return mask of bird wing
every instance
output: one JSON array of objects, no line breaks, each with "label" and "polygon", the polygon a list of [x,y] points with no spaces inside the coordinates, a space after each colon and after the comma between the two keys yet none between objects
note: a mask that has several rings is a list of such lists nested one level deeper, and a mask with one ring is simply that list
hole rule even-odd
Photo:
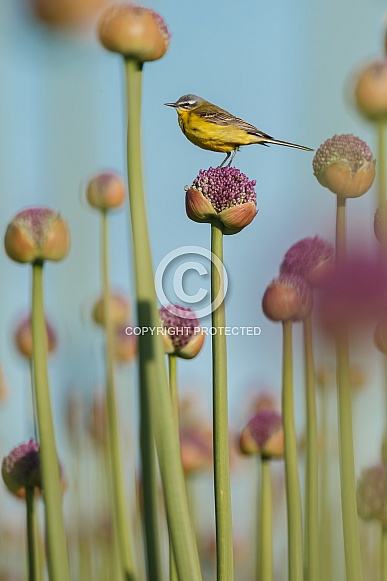
[{"label": "bird wing", "polygon": [[272,137],[256,128],[256,127],[233,115],[222,109],[214,111],[207,111],[198,109],[193,112],[200,117],[211,123],[222,126],[232,126],[236,128],[247,132],[251,134],[260,136],[268,139],[272,139]]}]

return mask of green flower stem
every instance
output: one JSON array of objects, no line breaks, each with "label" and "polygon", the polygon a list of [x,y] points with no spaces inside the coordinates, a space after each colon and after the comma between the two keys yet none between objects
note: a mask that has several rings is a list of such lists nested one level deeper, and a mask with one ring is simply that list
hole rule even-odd
[{"label": "green flower stem", "polygon": [[[169,354],[168,357],[169,383],[170,390],[173,409],[175,414],[178,426],[178,415],[179,411],[178,404],[178,398],[177,375],[177,358],[174,354]],[[170,581],[178,581],[178,578],[176,568],[176,564],[174,556],[173,547],[172,543],[170,538],[169,545],[169,557],[170,577]]]},{"label": "green flower stem", "polygon": [[328,418],[326,384],[322,388],[321,417],[321,423],[323,447],[323,454],[321,464],[321,516],[320,531],[321,553],[320,561],[321,569],[321,579],[324,581],[332,581],[333,577],[332,566],[332,543],[331,520],[331,507],[329,489],[329,460],[330,456],[328,422]]},{"label": "green flower stem", "polygon": [[31,398],[32,406],[33,420],[34,434],[34,438],[37,443],[39,442],[39,438],[37,420],[36,398],[35,393],[36,395],[36,389],[34,385],[34,379],[33,360],[30,356],[29,361],[30,378],[31,390]]},{"label": "green flower stem", "polygon": [[40,440],[40,455],[43,487],[44,493],[48,567],[50,581],[70,581],[70,572],[64,523],[62,511],[62,494],[58,456],[56,448],[51,406],[47,367],[47,352],[46,331],[43,301],[43,263],[37,262],[32,265],[33,273],[32,298],[32,325],[34,378],[37,415]]},{"label": "green flower stem", "polygon": [[378,205],[382,206],[385,201],[387,197],[386,176],[386,146],[385,142],[386,124],[386,120],[382,120],[377,123],[378,153],[377,159],[378,177]]},{"label": "green flower stem", "polygon": [[288,530],[288,574],[289,581],[303,581],[303,568],[302,555],[303,551],[302,538],[302,513],[298,467],[297,440],[295,428],[293,392],[293,364],[292,341],[292,321],[284,321],[283,326],[283,373],[282,396],[282,407],[285,453],[286,496],[287,502]]},{"label": "green flower stem", "polygon": [[312,333],[312,323],[310,314],[303,322],[304,348],[305,371],[306,385],[306,469],[305,492],[305,521],[304,542],[305,546],[304,555],[304,569],[305,581],[319,581],[320,576],[319,555],[318,514],[318,460],[317,437],[317,423],[315,373],[313,352]]},{"label": "green flower stem", "polygon": [[336,227],[336,264],[340,264],[346,257],[346,199],[338,196],[337,197]]},{"label": "green flower stem", "polygon": [[[168,384],[163,351],[162,338],[156,334],[144,333],[139,336],[139,359],[140,377],[142,460],[142,470],[145,485],[149,471],[149,460],[150,444],[156,443],[160,472],[163,483],[165,503],[169,530],[173,545],[177,571],[179,579],[186,581],[197,581],[202,578],[196,543],[190,520],[188,501],[183,471],[181,463],[179,439]],[[160,327],[159,314],[156,301],[152,263],[142,179],[141,138],[141,109],[142,65],[137,61],[129,58],[125,60],[126,69],[128,120],[128,171],[129,197],[133,243],[138,325],[142,327]],[[155,525],[156,511],[152,511],[146,530],[149,566],[154,555],[150,551],[149,537],[152,533],[158,543],[159,533]],[[144,506],[149,509],[148,502],[153,502],[144,486]],[[157,572],[149,577],[153,581],[163,580],[161,574]],[[144,452],[146,437],[148,444]]]},{"label": "green flower stem", "polygon": [[[360,581],[362,577],[362,571],[358,525],[354,460],[351,400],[350,393],[350,373],[348,338],[347,329],[341,328],[336,335],[336,347],[339,435],[341,491],[344,545],[347,581]],[[336,264],[340,266],[346,257],[346,200],[337,197],[336,238]]]},{"label": "green flower stem", "polygon": [[36,524],[36,512],[34,498],[34,487],[26,487],[26,502],[27,524],[27,534],[28,556],[28,581],[39,581],[40,577],[39,572],[39,557],[38,552],[39,548],[36,536],[37,529]]},{"label": "green flower stem", "polygon": [[126,501],[125,485],[121,457],[119,423],[117,412],[116,392],[114,374],[113,331],[109,300],[110,295],[109,272],[109,255],[108,214],[106,210],[101,213],[102,218],[101,231],[101,259],[105,337],[106,392],[107,418],[108,442],[111,464],[114,519],[118,538],[118,547],[121,565],[125,581],[134,581],[136,577],[133,562],[130,529],[130,523],[128,523],[128,512]]},{"label": "green flower stem", "polygon": [[178,397],[177,374],[177,357],[171,353],[168,357],[169,380],[169,384],[172,402],[173,409],[176,416],[178,423],[179,409]]},{"label": "green flower stem", "polygon": [[257,579],[264,581],[273,581],[273,560],[272,535],[273,531],[272,516],[273,511],[272,504],[272,493],[271,470],[270,459],[262,456],[261,471],[260,526],[258,560],[258,570]]},{"label": "green flower stem", "polygon": [[[225,305],[224,300],[212,313],[212,324],[214,331],[212,338],[213,380],[213,437],[216,533],[217,579],[221,581],[230,581],[234,580],[231,498],[230,485],[228,413],[227,374],[227,362],[226,339],[224,332],[226,326]],[[223,265],[223,226],[219,220],[213,219],[211,226],[211,251]],[[219,296],[224,297],[224,278],[223,271],[218,271],[212,260],[211,265],[211,298],[212,302]]]},{"label": "green flower stem", "polygon": [[381,556],[380,577],[380,581],[387,581],[387,527],[382,525],[381,528]]}]

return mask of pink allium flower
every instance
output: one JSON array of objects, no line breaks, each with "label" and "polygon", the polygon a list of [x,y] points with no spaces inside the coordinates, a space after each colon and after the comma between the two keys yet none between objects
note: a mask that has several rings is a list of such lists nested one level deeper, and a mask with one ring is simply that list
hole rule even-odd
[{"label": "pink allium flower", "polygon": [[317,286],[325,276],[334,267],[334,258],[335,254],[333,245],[319,237],[316,236],[303,239],[294,244],[286,253],[280,268],[280,274],[296,274],[301,276],[312,286]]},{"label": "pink allium flower", "polygon": [[250,181],[239,169],[231,166],[223,168],[218,167],[200,171],[190,188],[186,186],[186,210],[189,218],[198,222],[209,222],[214,218],[218,218],[224,225],[223,234],[233,234],[238,232],[250,223],[257,214],[256,203],[255,180]]},{"label": "pink allium flower", "polygon": [[266,457],[278,458],[282,458],[284,453],[284,438],[282,424],[282,416],[273,410],[265,409],[266,410],[257,411],[243,430],[240,437],[239,443],[241,451],[246,454],[259,454]]},{"label": "pink allium flower", "polygon": [[348,327],[354,332],[364,330],[364,326],[374,322],[375,318],[379,318],[385,307],[387,292],[387,270],[379,261],[362,256],[349,257],[344,263],[337,266],[327,278],[323,285],[316,305],[317,319],[323,329],[329,332],[334,332],[344,326]]},{"label": "pink allium flower", "polygon": [[164,330],[163,337],[165,352],[168,354],[173,354],[186,359],[190,359],[196,356],[200,351],[204,342],[204,335],[201,331],[200,323],[192,309],[180,306],[175,304],[161,307],[159,311],[161,323]]},{"label": "pink allium flower", "polygon": [[42,489],[40,466],[40,462],[39,445],[31,438],[28,443],[21,444],[15,448],[3,459],[2,466],[2,475],[4,482],[9,490],[18,497],[25,497],[25,489],[28,487]]}]

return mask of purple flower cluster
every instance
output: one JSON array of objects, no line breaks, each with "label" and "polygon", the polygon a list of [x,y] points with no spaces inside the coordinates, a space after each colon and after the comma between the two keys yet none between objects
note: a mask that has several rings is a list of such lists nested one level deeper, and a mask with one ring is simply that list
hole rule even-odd
[{"label": "purple flower cluster", "polygon": [[313,169],[316,177],[329,166],[335,163],[344,162],[348,164],[353,174],[355,174],[365,162],[371,163],[374,158],[371,150],[367,144],[358,137],[352,134],[343,134],[341,135],[335,135],[331,138],[326,140],[318,149],[313,160]]},{"label": "purple flower cluster", "polygon": [[208,170],[200,170],[198,175],[193,182],[193,186],[203,194],[203,196],[209,200],[218,214],[226,209],[242,204],[250,202],[256,203],[256,194],[254,188],[256,180],[249,181],[247,176],[237,168],[229,166],[224,168],[217,167],[215,168],[210,167]]},{"label": "purple flower cluster", "polygon": [[259,448],[263,448],[273,434],[277,432],[282,426],[282,416],[275,411],[266,409],[258,411],[248,423],[248,427],[251,435],[256,442]]},{"label": "purple flower cluster", "polygon": [[335,255],[333,245],[317,236],[316,236],[303,239],[293,245],[286,253],[280,268],[281,274],[290,273],[299,275],[307,279],[310,272],[321,264],[326,261],[333,261]]},{"label": "purple flower cluster", "polygon": [[187,307],[179,306],[181,305],[168,305],[168,307],[163,306],[159,310],[160,317],[162,325],[174,345],[175,349],[182,349],[195,335],[200,324],[193,310]]},{"label": "purple flower cluster", "polygon": [[3,459],[2,470],[3,480],[10,490],[14,492],[21,488],[28,487],[41,487],[40,462],[39,445],[31,438],[28,443],[21,444],[15,448]]}]

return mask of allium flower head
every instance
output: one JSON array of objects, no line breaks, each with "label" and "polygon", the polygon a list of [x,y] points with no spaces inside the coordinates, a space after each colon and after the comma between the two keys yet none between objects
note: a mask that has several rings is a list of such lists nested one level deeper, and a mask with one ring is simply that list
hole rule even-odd
[{"label": "allium flower head", "polygon": [[57,261],[63,259],[69,251],[70,247],[70,237],[67,225],[57,212],[47,207],[30,207],[18,213],[9,224],[7,228],[4,241],[5,249],[9,257],[14,260],[21,263],[49,260]]},{"label": "allium flower head", "polygon": [[355,87],[355,97],[357,106],[362,115],[363,115],[372,121],[376,121],[387,117],[387,58],[380,58],[368,64],[359,72]]},{"label": "allium flower head", "polygon": [[224,168],[217,167],[206,170],[200,170],[191,187],[186,186],[186,210],[189,218],[198,222],[210,222],[212,218],[218,218],[224,224],[224,234],[233,234],[238,232],[250,223],[257,214],[256,205],[255,180],[250,181],[238,168],[228,166]]},{"label": "allium flower head", "polygon": [[311,312],[313,305],[313,297],[311,289],[305,279],[298,275],[294,274],[281,274],[280,276],[272,280],[265,292],[262,301],[262,305],[264,313],[267,317],[273,321],[299,321],[305,319]]},{"label": "allium flower head", "polygon": [[366,521],[376,520],[380,522],[385,526],[387,525],[386,485],[385,474],[385,468],[383,462],[362,471],[360,478],[357,485],[357,508],[359,517]]},{"label": "allium flower head", "polygon": [[241,451],[245,454],[259,454],[266,457],[277,458],[283,457],[284,451],[284,438],[281,415],[273,410],[265,409],[256,412],[241,433],[239,444]]},{"label": "allium flower head", "polygon": [[375,178],[375,162],[372,152],[366,143],[359,138],[351,134],[346,134],[342,135],[335,135],[331,138],[325,141],[318,149],[313,160],[313,167],[314,173],[320,184],[327,188],[340,197],[349,198],[359,197],[369,190]]},{"label": "allium flower head", "polygon": [[161,15],[151,9],[133,4],[121,3],[110,6],[102,15],[99,26],[99,35],[102,45],[108,50],[136,59],[140,62],[153,61],[162,57],[168,50],[171,36],[167,26]]},{"label": "allium flower head", "polygon": [[39,445],[32,439],[27,443],[21,444],[15,448],[3,459],[2,466],[2,477],[8,489],[14,494],[21,497],[25,496],[25,489],[28,487],[40,489],[42,487],[41,480],[40,464]]},{"label": "allium flower head", "polygon": [[316,306],[318,321],[326,332],[335,332],[343,327],[349,328],[352,333],[359,333],[364,336],[364,330],[369,324],[373,324],[385,307],[385,299],[387,292],[387,269],[377,260],[363,255],[355,255],[336,267],[325,280],[320,292]]},{"label": "allium flower head", "polygon": [[294,244],[286,253],[280,268],[280,274],[290,273],[300,275],[312,286],[317,285],[324,277],[327,271],[331,270],[334,264],[334,246],[316,235],[314,238],[305,238]]},{"label": "allium flower head", "polygon": [[164,330],[163,337],[165,352],[168,354],[174,354],[182,358],[189,359],[195,357],[200,351],[204,342],[204,335],[201,330],[200,324],[193,310],[179,305],[168,305],[160,308],[159,311],[161,323]]}]

